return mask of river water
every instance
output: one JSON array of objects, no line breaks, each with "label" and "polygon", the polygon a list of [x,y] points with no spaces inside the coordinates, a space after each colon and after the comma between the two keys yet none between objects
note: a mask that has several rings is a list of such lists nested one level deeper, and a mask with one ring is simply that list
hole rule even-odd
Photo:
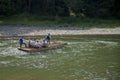
[{"label": "river water", "polygon": [[[52,40],[55,41],[62,43],[68,43],[63,48],[45,51],[39,52],[26,52],[20,51],[16,48],[19,47],[18,41],[18,37],[10,38],[0,38],[0,80],[120,80],[120,62],[119,64],[120,58],[120,39],[118,36],[117,38],[111,37],[90,37],[70,36],[64,36],[58,37],[54,36],[53,35]],[[27,38],[29,37],[24,37]]]}]

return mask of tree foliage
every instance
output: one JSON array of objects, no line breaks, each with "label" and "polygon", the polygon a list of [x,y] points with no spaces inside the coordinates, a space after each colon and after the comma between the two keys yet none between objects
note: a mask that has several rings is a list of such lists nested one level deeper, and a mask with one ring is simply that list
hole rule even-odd
[{"label": "tree foliage", "polygon": [[70,13],[75,13],[73,14],[77,17],[111,17],[113,16],[117,18],[120,18],[120,4],[119,6],[120,2],[120,1],[116,0],[0,0],[0,15],[4,15],[5,16],[18,14],[25,13],[37,15],[46,16],[70,16]]}]

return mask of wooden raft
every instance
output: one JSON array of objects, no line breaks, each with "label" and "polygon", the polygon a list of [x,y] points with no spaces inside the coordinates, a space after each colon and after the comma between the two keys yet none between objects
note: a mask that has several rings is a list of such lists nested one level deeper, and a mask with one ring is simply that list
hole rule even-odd
[{"label": "wooden raft", "polygon": [[60,48],[64,46],[64,44],[52,43],[53,44],[48,44],[48,46],[46,47],[35,48],[27,47],[18,48],[18,50],[29,52],[37,52],[44,51],[52,49]]}]

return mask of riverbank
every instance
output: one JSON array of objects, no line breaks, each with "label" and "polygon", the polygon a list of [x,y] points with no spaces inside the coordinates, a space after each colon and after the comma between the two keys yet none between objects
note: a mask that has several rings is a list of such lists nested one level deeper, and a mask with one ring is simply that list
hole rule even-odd
[{"label": "riverbank", "polygon": [[113,28],[120,27],[120,20],[118,19],[109,18],[111,19],[94,18],[84,18],[80,17],[82,18],[78,17],[61,17],[55,16],[57,17],[53,16],[42,16],[28,15],[22,14],[20,15],[16,15],[4,17],[0,17],[0,25],[15,25],[13,26],[19,25],[34,26],[45,26],[54,27],[52,26],[56,27],[54,26],[66,27],[73,26],[71,27],[75,26],[78,27],[82,27],[87,28],[85,27],[100,28]]},{"label": "riverbank", "polygon": [[33,36],[42,35],[46,35],[47,33],[51,33],[51,35],[120,35],[120,27],[114,28],[96,28],[84,27],[86,28],[82,27],[56,27],[58,26],[54,27],[50,27],[44,26],[45,27],[35,26],[0,26],[0,36]]}]

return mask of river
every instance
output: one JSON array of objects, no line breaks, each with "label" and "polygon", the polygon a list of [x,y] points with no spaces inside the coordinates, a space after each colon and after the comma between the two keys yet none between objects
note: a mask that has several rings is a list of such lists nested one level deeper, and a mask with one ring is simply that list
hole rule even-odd
[{"label": "river", "polygon": [[[52,40],[55,41],[62,43],[68,43],[63,48],[45,51],[39,52],[26,52],[20,51],[16,48],[19,47],[18,39],[20,39],[18,37],[4,38],[0,38],[0,80],[119,80],[120,78],[120,62],[119,64],[120,56],[120,38],[118,37],[115,38],[111,36],[111,37],[90,37],[70,36],[62,36],[60,37],[54,36],[53,35]],[[39,39],[39,37],[35,37],[38,39]],[[24,37],[27,38],[29,37]]]}]

